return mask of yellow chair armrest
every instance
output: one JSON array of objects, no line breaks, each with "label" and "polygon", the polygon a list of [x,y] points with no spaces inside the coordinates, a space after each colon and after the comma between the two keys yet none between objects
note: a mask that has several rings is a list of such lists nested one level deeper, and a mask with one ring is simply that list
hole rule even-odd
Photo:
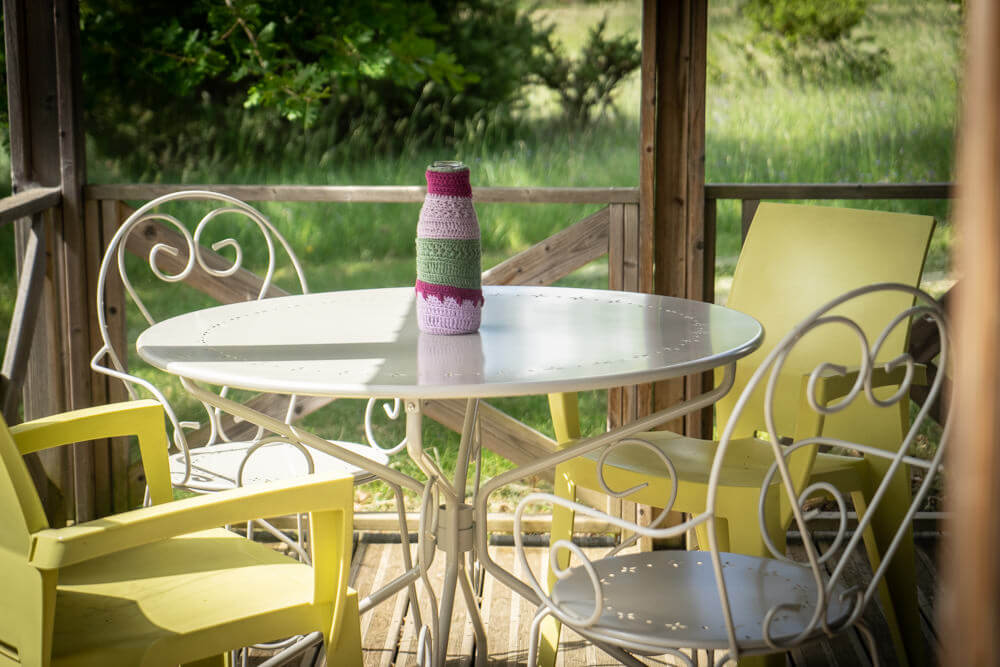
[{"label": "yellow chair armrest", "polygon": [[45,449],[72,443],[102,438],[136,434],[136,423],[149,419],[156,419],[159,427],[163,429],[163,410],[159,403],[153,400],[139,400],[127,402],[108,404],[48,416],[13,426],[10,430],[22,455]]},{"label": "yellow chair armrest", "polygon": [[342,511],[349,526],[353,509],[353,478],[329,474],[307,476],[297,479],[213,493],[135,510],[64,528],[41,530],[32,535],[31,563],[41,570],[57,569],[135,547],[202,530],[268,516],[280,516],[302,512]]},{"label": "yellow chair armrest", "polygon": [[168,446],[163,407],[155,400],[138,400],[126,402],[109,404],[62,413],[34,420],[12,427],[10,431],[22,455],[49,448],[96,439],[135,435],[138,439],[146,478],[153,504],[168,502],[173,498],[167,458]]}]

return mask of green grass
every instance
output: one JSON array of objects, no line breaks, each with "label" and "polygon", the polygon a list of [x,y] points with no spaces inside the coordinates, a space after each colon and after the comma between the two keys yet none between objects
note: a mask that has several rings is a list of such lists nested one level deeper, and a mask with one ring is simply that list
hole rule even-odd
[{"label": "green grass", "polygon": [[[747,45],[754,46],[751,31],[732,1],[710,2],[706,123],[706,182],[911,182],[951,180],[960,64],[960,17],[954,3],[913,0],[873,3],[862,29],[888,50],[893,69],[874,85],[806,85],[771,74],[766,80],[751,75],[746,63]],[[531,106],[519,123],[472,127],[467,139],[449,148],[401,146],[394,155],[368,155],[361,145],[335,146],[332,129],[320,127],[287,135],[273,134],[274,122],[253,111],[228,115],[154,160],[89,154],[88,181],[117,182],[405,185],[421,184],[424,165],[435,159],[458,158],[470,165],[475,186],[635,186],[638,182],[638,74],[620,89],[612,113],[585,130],[573,130],[560,123],[553,95],[537,89],[524,92]],[[270,203],[261,206],[301,255],[313,291],[410,284],[414,273],[413,240],[419,205]],[[540,240],[596,209],[592,206],[478,204],[487,267]],[[571,51],[579,48],[588,28],[607,12],[611,34],[628,30],[638,37],[640,2],[550,3],[537,11],[557,25],[556,34]],[[844,205],[931,214],[939,220],[927,266],[929,280],[948,276],[953,236],[947,201],[836,202]],[[718,217],[718,272],[723,293],[738,253],[739,203],[721,202]],[[361,403],[343,401],[307,419],[307,425],[328,436],[360,438]],[[0,326],[7,329],[14,296],[12,236],[9,226],[0,231]],[[550,428],[543,398],[498,401],[543,433]],[[427,438],[447,467],[454,459],[457,437],[429,427]],[[606,263],[596,262],[563,283],[598,287],[606,283]],[[593,394],[583,409],[588,433],[603,427],[603,394]],[[510,464],[489,454],[484,473],[490,477]],[[168,304],[184,310],[203,304],[192,296]],[[376,489],[372,501],[377,507],[386,495]],[[400,457],[393,464],[410,471],[408,462]],[[263,154],[241,137],[254,137]],[[931,284],[938,291],[948,282]]]}]

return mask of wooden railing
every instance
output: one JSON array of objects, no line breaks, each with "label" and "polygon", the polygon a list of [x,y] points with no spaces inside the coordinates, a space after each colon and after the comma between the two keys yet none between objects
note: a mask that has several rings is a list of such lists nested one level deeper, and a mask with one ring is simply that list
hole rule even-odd
[{"label": "wooden railing", "polygon": [[[638,192],[637,188],[475,188],[473,194],[477,206],[495,203],[518,204],[603,204],[603,208],[483,272],[484,285],[517,284],[547,286],[600,257],[608,256],[608,288],[635,291],[639,289]],[[204,189],[224,193],[249,202],[282,201],[341,203],[422,203],[425,187],[248,186],[240,185],[96,185],[85,188],[87,224],[99,229],[118,226],[133,211],[124,201],[145,201],[180,189]],[[555,451],[555,441],[495,407],[486,405],[481,410],[483,445],[518,465],[532,461],[542,452]],[[460,432],[465,408],[464,401],[440,400],[425,403],[425,414],[446,426]],[[128,251],[144,257],[157,242],[168,241],[173,231],[157,222],[149,222],[147,228],[129,236]],[[194,272],[188,284],[222,302],[241,299],[240,292],[255,293],[257,283],[252,273],[241,278],[246,289],[223,291]],[[124,337],[123,303],[109,298],[114,312],[108,312],[109,325],[118,327]],[[321,407],[329,400],[311,399],[302,406],[299,418]],[[609,404],[620,406],[624,393],[636,394],[632,388],[610,391]],[[254,406],[266,412],[272,411],[267,397],[259,397]],[[203,256],[213,262],[214,252],[203,248]]]},{"label": "wooden railing", "polygon": [[41,187],[28,190],[0,200],[0,227],[18,220],[27,219],[24,241],[19,248],[19,276],[16,299],[0,372],[0,410],[8,423],[16,423],[20,394],[26,374],[29,354],[37,320],[46,269],[46,251],[44,215],[62,203],[61,189],[57,187]]},{"label": "wooden railing", "polygon": [[741,239],[745,238],[756,209],[761,200],[854,200],[947,199],[952,197],[953,186],[948,183],[892,184],[797,184],[791,183],[769,184],[720,184],[705,185],[706,208],[706,224],[714,227],[718,200],[741,200]]},{"label": "wooden railing", "polygon": [[[476,188],[473,195],[477,205],[497,203],[516,204],[556,203],[605,205],[600,210],[570,225],[545,240],[514,255],[483,273],[483,284],[551,284],[596,259],[608,256],[608,288],[638,291],[641,271],[652,271],[652,267],[642,267],[639,249],[639,190],[635,188]],[[107,230],[116,228],[132,211],[124,201],[145,201],[180,189],[203,189],[222,192],[249,202],[280,201],[343,203],[420,203],[426,190],[416,186],[365,187],[361,186],[155,185],[128,185],[92,185],[84,189],[88,224]],[[760,200],[831,199],[942,199],[951,196],[948,184],[890,185],[793,184],[744,185],[740,184],[706,185],[706,237],[714,238],[718,200],[733,199],[741,201],[743,222],[744,237]],[[554,440],[490,405],[481,410],[483,445],[519,465],[557,448]],[[464,401],[427,401],[426,414],[448,427],[460,431],[464,412]],[[630,412],[628,405],[636,401],[637,387],[627,387],[609,391],[609,420],[617,421]],[[140,255],[148,254],[149,248],[172,231],[152,222],[153,228],[132,235],[128,250]],[[239,296],[213,290],[208,281],[197,281],[193,286],[222,301],[236,300]],[[705,262],[705,282],[710,285],[714,279],[714,262]],[[299,417],[320,407],[327,401],[320,399],[310,401]],[[108,315],[124,329],[123,309],[118,308],[116,314]],[[267,411],[266,398],[256,406]],[[205,248],[204,255],[209,258],[214,254]],[[255,283],[245,286],[253,293]]]}]

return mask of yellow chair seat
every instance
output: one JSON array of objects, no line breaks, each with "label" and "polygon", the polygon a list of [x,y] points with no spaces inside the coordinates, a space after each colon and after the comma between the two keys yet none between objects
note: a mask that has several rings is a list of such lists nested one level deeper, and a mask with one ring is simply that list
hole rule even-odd
[{"label": "yellow chair seat", "polygon": [[[211,529],[131,549],[60,570],[53,643],[54,665],[145,664],[155,655],[155,662],[176,664],[187,659],[171,642],[180,639],[186,648],[194,638],[203,646],[211,643],[213,635],[226,637],[231,645],[235,633],[248,632],[248,643],[261,633],[245,627],[250,618],[272,630],[275,639],[302,632],[304,617],[312,616],[314,631],[323,631],[321,608],[310,605],[314,582],[312,568],[224,529]],[[219,645],[218,653],[229,647]]]},{"label": "yellow chair seat", "polygon": [[[707,485],[718,442],[687,437],[668,431],[642,433],[641,439],[652,444],[669,457],[674,466],[679,479],[687,483]],[[749,437],[731,440],[726,457],[727,464],[722,470],[720,480],[721,486],[752,488],[755,494],[759,490],[765,474],[774,461],[769,442],[758,438]],[[864,458],[818,453],[812,469],[811,479],[828,481],[843,489],[860,490],[864,472]],[[638,476],[628,486],[633,486],[654,477],[665,477],[666,470],[661,460],[653,452],[641,447],[618,447],[608,456],[604,464],[621,470],[616,474],[632,473]],[[587,455],[595,464],[601,454],[597,452]],[[606,470],[606,478],[616,473]]]}]

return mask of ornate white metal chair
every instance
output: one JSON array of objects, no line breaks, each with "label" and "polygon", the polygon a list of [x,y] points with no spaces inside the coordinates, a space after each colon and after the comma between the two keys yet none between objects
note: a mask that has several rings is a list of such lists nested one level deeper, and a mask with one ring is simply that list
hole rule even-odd
[{"label": "ornate white metal chair", "polygon": [[[894,359],[879,358],[883,343],[892,330],[922,316],[936,323],[942,341],[940,361],[943,368],[949,360],[944,311],[930,296],[903,284],[880,284],[854,290],[818,309],[780,341],[751,378],[721,436],[711,471],[706,471],[706,509],[678,526],[657,528],[673,502],[646,528],[552,494],[531,494],[520,503],[515,514],[516,552],[527,581],[517,580],[502,570],[498,575],[516,589],[540,603],[532,627],[529,664],[536,665],[541,623],[552,615],[627,664],[640,664],[632,655],[672,655],[688,665],[694,662],[681,649],[707,650],[717,666],[744,656],[780,652],[857,626],[877,666],[879,649],[861,616],[889,565],[910,521],[927,494],[939,468],[948,438],[948,426],[931,461],[908,455],[920,427],[939,392],[945,373],[937,373],[927,399],[898,449],[889,451],[860,442],[847,442],[817,435],[792,442],[786,436],[796,424],[776,424],[773,403],[776,384],[797,343],[819,327],[840,327],[859,343],[858,367],[852,370],[829,362],[818,365],[808,377],[808,408],[822,416],[833,414],[860,399],[889,410],[907,398],[918,367],[907,354]],[[765,417],[774,461],[760,485],[759,522],[771,557],[765,558],[719,552],[716,530],[716,493],[735,424],[757,389],[765,392]],[[635,533],[607,557],[592,563],[574,543],[561,539],[550,546],[550,560],[566,549],[579,561],[560,571],[550,594],[528,566],[520,528],[525,507],[540,502],[557,504]],[[888,481],[900,466],[917,466],[925,475],[886,555],[867,584],[850,586],[844,582],[845,568],[886,495]],[[828,481],[808,483],[812,461],[822,444],[890,461],[890,469],[852,533],[848,531],[848,504],[843,493]],[[888,314],[883,332],[865,332],[849,317],[857,308],[877,306],[879,294],[890,291],[912,294],[916,304],[897,315]],[[708,551],[659,551],[621,555],[621,551],[643,535],[655,538],[677,537],[702,524],[708,528]],[[783,551],[784,538],[767,532],[776,528],[765,520],[768,503],[780,503],[804,541],[805,562],[794,561]],[[820,497],[835,501],[840,527],[827,548],[820,549],[809,536],[808,523],[819,511],[807,509]],[[659,449],[634,437],[614,443],[606,451],[621,447],[644,447],[660,457],[676,487],[674,465]],[[886,374],[902,380],[890,397],[875,388]],[[487,562],[487,569],[497,574],[497,564]]]},{"label": "ornate white metal chair", "polygon": [[[235,437],[233,424],[218,410],[203,404],[205,429],[201,422],[180,420],[161,386],[170,379],[148,367],[128,369],[127,343],[112,333],[108,323],[107,289],[111,280],[120,279],[129,298],[146,325],[156,321],[137,284],[129,276],[126,248],[144,255],[151,276],[136,276],[155,289],[161,283],[187,282],[223,301],[259,299],[287,293],[275,285],[280,255],[288,261],[287,281],[304,294],[309,290],[300,262],[288,242],[265,216],[248,204],[227,195],[205,191],[181,191],[162,196],[141,207],[126,219],[109,242],[99,273],[97,292],[98,318],[103,345],[90,362],[93,370],[121,380],[132,400],[147,392],[164,406],[171,432],[170,471],[174,487],[199,493],[210,492],[313,473],[348,472],[358,484],[373,480],[373,474],[329,455],[259,429],[249,429],[249,436]],[[244,268],[244,249],[236,239],[226,237],[211,244],[211,252],[203,245],[213,224],[231,233],[237,225],[248,226],[251,234],[258,234],[267,250],[260,279]],[[406,446],[404,441],[385,449],[376,441],[372,425],[378,403],[371,399],[364,414],[367,443],[330,441],[384,465],[390,455]],[[256,524],[293,548],[303,560],[309,560],[301,540],[303,526],[299,517],[299,540],[293,541],[268,522],[261,521]],[[291,421],[301,403],[297,396],[269,398],[286,402],[283,410],[286,421]],[[177,217],[197,209],[200,217],[192,232]],[[399,400],[382,405],[391,420],[399,417]],[[402,491],[395,487],[401,521],[404,517]],[[157,314],[178,315],[176,300],[167,300],[166,310],[173,306],[176,311]],[[200,429],[201,443],[189,442],[192,431]],[[253,526],[247,525],[248,535],[253,536]],[[214,251],[233,255],[230,260]],[[164,205],[174,202],[186,202],[172,207]]]}]

